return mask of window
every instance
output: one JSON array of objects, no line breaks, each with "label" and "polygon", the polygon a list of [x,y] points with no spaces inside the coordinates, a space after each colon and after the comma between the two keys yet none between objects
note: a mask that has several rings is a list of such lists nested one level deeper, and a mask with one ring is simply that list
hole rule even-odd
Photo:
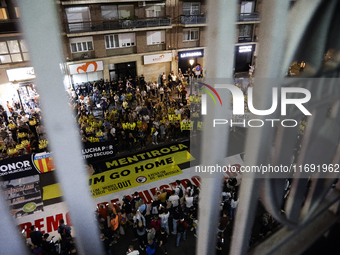
[{"label": "window", "polygon": [[8,19],[7,14],[6,8],[0,8],[0,20],[7,20]]},{"label": "window", "polygon": [[134,6],[132,5],[119,5],[118,8],[118,13],[119,19],[130,18],[134,17],[135,16],[134,13]]},{"label": "window", "polygon": [[90,51],[93,50],[93,39],[91,35],[90,37],[86,37],[74,38],[70,39],[70,44],[72,54],[73,53]]},{"label": "window", "polygon": [[184,2],[183,5],[183,15],[200,15],[200,3],[198,2]]},{"label": "window", "polygon": [[102,5],[101,8],[102,16],[103,20],[111,20],[118,19],[118,10],[117,5]]},{"label": "window", "polygon": [[102,4],[101,9],[103,20],[109,20],[120,19],[131,18],[135,16],[134,13],[134,6],[132,5],[103,5]]},{"label": "window", "polygon": [[28,48],[25,41],[24,40],[20,40],[20,45],[22,53],[23,52],[28,52]]},{"label": "window", "polygon": [[106,49],[118,48],[123,47],[130,47],[135,46],[135,34],[133,33],[128,33],[124,34],[120,34],[106,35],[105,37],[105,41]]},{"label": "window", "polygon": [[147,32],[147,45],[161,44],[165,43],[165,31],[149,31],[151,32]]},{"label": "window", "polygon": [[118,36],[117,34],[115,35],[109,35],[105,36],[106,48],[108,49],[113,48],[117,48],[119,47],[119,43]]},{"label": "window", "polygon": [[146,17],[161,17],[165,16],[165,4],[163,3],[159,4],[147,4],[145,8],[146,13]]},{"label": "window", "polygon": [[69,30],[70,32],[77,31],[87,30],[90,25],[90,23],[81,23],[91,21],[89,7],[68,7],[70,8],[65,8],[66,12],[67,19],[68,23],[76,23],[74,24],[69,24]]},{"label": "window", "polygon": [[240,13],[253,13],[254,11],[255,3],[252,1],[242,1],[241,5],[241,9]]},{"label": "window", "polygon": [[0,62],[1,64],[15,62],[27,61],[29,60],[28,49],[24,40],[7,40],[9,41],[4,41],[0,42]]},{"label": "window", "polygon": [[252,25],[240,25],[239,28],[239,37],[250,37],[251,39],[252,35]]},{"label": "window", "polygon": [[183,30],[183,42],[188,41],[195,41],[199,40],[199,29],[189,29],[187,30]]}]

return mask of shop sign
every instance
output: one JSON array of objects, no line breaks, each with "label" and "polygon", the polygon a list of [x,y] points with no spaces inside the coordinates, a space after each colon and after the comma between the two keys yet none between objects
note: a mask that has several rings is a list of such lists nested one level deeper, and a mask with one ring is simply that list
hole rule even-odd
[{"label": "shop sign", "polygon": [[252,50],[252,45],[248,45],[246,46],[240,46],[239,49],[239,53],[251,52]]},{"label": "shop sign", "polygon": [[18,68],[6,70],[7,75],[10,82],[17,81],[27,80],[34,79],[36,78],[35,74],[34,69],[33,67],[26,67],[22,68]]},{"label": "shop sign", "polygon": [[146,55],[143,56],[143,61],[144,65],[157,63],[168,62],[172,61],[172,53],[161,53],[163,54]]},{"label": "shop sign", "polygon": [[196,50],[194,51],[181,52],[179,53],[180,57],[181,58],[190,58],[203,57],[204,55],[204,50]]},{"label": "shop sign", "polygon": [[92,61],[94,62],[81,63],[79,64],[69,65],[70,74],[72,75],[74,74],[78,74],[91,72],[102,71],[103,69],[103,61]]}]

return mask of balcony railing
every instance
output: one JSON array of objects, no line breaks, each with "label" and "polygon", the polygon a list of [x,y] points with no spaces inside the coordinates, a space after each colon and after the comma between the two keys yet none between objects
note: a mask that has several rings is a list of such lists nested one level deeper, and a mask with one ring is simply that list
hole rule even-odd
[{"label": "balcony railing", "polygon": [[260,20],[260,16],[258,12],[255,12],[251,13],[240,13],[238,17],[238,21],[258,21]]},{"label": "balcony railing", "polygon": [[206,22],[206,16],[204,15],[182,15],[181,18],[181,23],[184,24],[205,24]]},{"label": "balcony railing", "polygon": [[121,29],[142,28],[150,27],[167,26],[171,26],[171,18],[167,17],[161,18],[152,18],[140,19],[128,20],[124,19],[118,20],[110,20],[92,21],[78,22],[66,23],[66,33],[92,32],[96,31],[115,30]]}]

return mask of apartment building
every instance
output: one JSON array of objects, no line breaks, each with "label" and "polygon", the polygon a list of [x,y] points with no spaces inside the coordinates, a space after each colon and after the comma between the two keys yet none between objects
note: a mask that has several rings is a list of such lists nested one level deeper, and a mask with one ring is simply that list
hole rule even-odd
[{"label": "apartment building", "polygon": [[[159,75],[163,72],[177,71],[179,67],[186,70],[190,67],[189,59],[193,58],[195,62],[204,66],[204,54],[206,27],[205,5],[204,1],[198,2],[188,2],[169,0],[165,1],[138,1],[60,1],[60,8],[64,29],[64,52],[68,65],[72,82],[77,83],[96,78],[115,79],[143,74],[147,80],[158,80]],[[91,73],[77,72],[78,67],[93,61],[97,62],[96,67],[90,63],[87,67],[91,70],[97,70]]]},{"label": "apartment building", "polygon": [[[101,79],[110,80],[143,74],[147,81],[157,81],[161,73],[177,72],[180,67],[182,72],[199,64],[205,71],[205,49],[208,38],[206,38],[207,25],[206,14],[206,0],[171,0],[159,1],[77,0],[61,0],[57,2],[59,9],[66,77],[64,82],[68,85]],[[18,27],[20,12],[12,0],[1,0],[0,29],[0,94],[6,94],[3,100],[15,100],[13,91],[5,93],[9,86],[13,88],[24,95],[20,100],[25,101],[33,96],[33,87],[34,71],[29,62],[29,53]],[[236,25],[235,58],[235,72],[246,72],[254,62],[256,55],[260,5],[258,0],[251,1],[239,1],[239,13]]]}]

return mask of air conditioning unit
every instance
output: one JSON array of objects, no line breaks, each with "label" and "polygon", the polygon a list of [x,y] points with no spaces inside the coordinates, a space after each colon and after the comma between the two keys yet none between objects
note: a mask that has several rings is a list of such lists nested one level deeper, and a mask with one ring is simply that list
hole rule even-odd
[{"label": "air conditioning unit", "polygon": [[146,2],[144,1],[139,1],[138,3],[138,7],[145,7],[146,6]]},{"label": "air conditioning unit", "polygon": [[89,56],[86,52],[83,56],[85,58],[89,58]]}]

